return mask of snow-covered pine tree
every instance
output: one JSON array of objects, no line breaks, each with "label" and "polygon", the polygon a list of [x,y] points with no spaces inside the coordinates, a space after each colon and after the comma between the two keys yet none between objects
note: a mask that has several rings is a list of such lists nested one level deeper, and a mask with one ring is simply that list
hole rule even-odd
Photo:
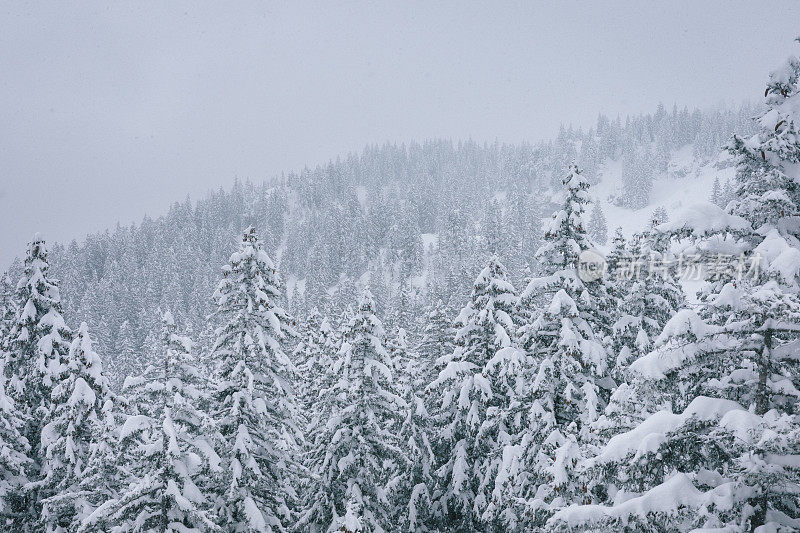
[{"label": "snow-covered pine tree", "polygon": [[614,280],[617,276],[617,270],[626,266],[630,256],[627,250],[627,242],[625,238],[621,227],[617,227],[611,241],[611,250],[606,257],[607,269],[606,280]]},{"label": "snow-covered pine tree", "polygon": [[[30,447],[26,438],[23,434],[25,421],[13,399],[6,391],[6,375],[0,375],[0,524],[12,529],[16,512],[19,508],[22,495],[22,488],[27,482],[26,469],[30,461],[29,457]],[[10,333],[14,325],[16,313],[16,302],[14,298],[14,289],[6,273],[0,276],[0,361],[5,361],[7,354],[6,350],[10,340]]]},{"label": "snow-covered pine tree", "polygon": [[429,306],[422,337],[416,351],[420,357],[420,364],[426,386],[435,378],[441,368],[437,368],[437,362],[444,356],[453,353],[453,343],[455,332],[452,319],[448,315],[447,308],[442,300],[438,299],[434,305]]},{"label": "snow-covered pine tree", "polygon": [[470,301],[461,311],[456,320],[455,350],[439,359],[436,364],[442,369],[437,378],[428,387],[432,396],[435,425],[442,428],[436,437],[435,448],[438,465],[437,474],[440,480],[434,499],[434,512],[441,528],[448,530],[467,530],[482,527],[482,517],[487,508],[493,488],[493,476],[489,469],[490,465],[495,465],[498,454],[497,434],[484,428],[489,409],[502,410],[509,399],[503,391],[493,391],[489,369],[498,350],[510,347],[514,341],[516,325],[514,319],[517,301],[516,291],[509,281],[504,266],[493,257],[475,280]]},{"label": "snow-covered pine tree", "polygon": [[650,222],[651,226],[655,226],[669,222],[669,216],[664,206],[658,206],[653,212]]},{"label": "snow-covered pine tree", "polygon": [[722,192],[721,199],[721,207],[725,209],[729,202],[735,198],[736,194],[736,188],[734,184],[734,180],[727,178]]},{"label": "snow-covered pine tree", "polygon": [[327,378],[328,387],[322,392],[322,399],[332,405],[328,418],[312,428],[313,445],[307,463],[313,477],[313,491],[304,498],[307,503],[298,523],[300,528],[311,531],[386,531],[395,529],[397,514],[392,507],[386,488],[389,484],[398,485],[394,478],[400,469],[408,468],[408,453],[399,446],[398,435],[402,426],[405,402],[394,390],[393,362],[384,344],[383,326],[375,314],[373,296],[365,289],[356,312],[345,329],[341,348]]},{"label": "snow-covered pine tree", "polygon": [[149,366],[141,376],[127,378],[124,386],[135,412],[126,419],[120,430],[120,443],[125,451],[122,460],[129,481],[116,498],[105,502],[82,522],[81,530],[160,531],[177,532],[218,530],[211,508],[211,499],[201,490],[209,477],[221,473],[220,461],[207,430],[208,416],[201,410],[205,402],[200,375],[192,350],[192,340],[178,334],[171,312],[167,311],[162,314],[162,336],[163,356],[159,364]]},{"label": "snow-covered pine tree", "polygon": [[541,527],[554,510],[575,501],[585,501],[587,488],[576,475],[585,447],[592,441],[591,428],[604,406],[604,398],[613,386],[610,376],[611,360],[606,348],[610,302],[602,280],[583,282],[577,271],[579,252],[592,248],[583,221],[584,206],[588,201],[588,184],[574,165],[563,182],[567,188],[563,207],[555,213],[545,235],[546,241],[537,253],[541,275],[531,280],[523,295],[523,301],[544,303],[543,307],[532,312],[533,319],[520,328],[520,347],[532,358],[532,363],[522,363],[517,411],[525,419],[519,424],[520,430],[503,451],[503,461],[497,476],[496,498],[499,503],[498,514],[508,527],[525,529]]},{"label": "snow-covered pine tree", "polygon": [[72,497],[78,499],[90,510],[85,517],[79,517],[82,521],[73,523],[73,529],[86,531],[94,533],[104,531],[104,526],[95,523],[87,525],[82,529],[83,521],[104,503],[118,498],[120,490],[126,488],[127,476],[121,473],[119,466],[124,464],[124,450],[120,449],[119,438],[122,416],[120,409],[128,403],[119,395],[110,394],[101,408],[99,423],[94,425],[95,432],[91,439],[89,450],[89,457],[77,490]]},{"label": "snow-covered pine tree", "polygon": [[642,386],[671,406],[650,416],[631,431],[613,437],[593,461],[594,474],[609,487],[609,505],[568,509],[554,517],[550,527],[579,528],[649,527],[685,531],[696,527],[745,531],[788,531],[798,529],[800,514],[797,456],[800,451],[797,384],[800,379],[800,362],[796,355],[800,325],[800,301],[797,296],[800,264],[798,187],[800,100],[800,60],[792,56],[782,68],[772,74],[766,90],[766,110],[758,119],[761,131],[746,140],[735,136],[729,148],[737,160],[737,194],[728,205],[729,215],[716,212],[700,219],[676,222],[659,229],[697,240],[695,250],[743,252],[746,265],[757,261],[758,269],[711,268],[707,285],[700,291],[700,311],[682,310],[669,321],[658,340],[656,350],[634,362],[630,368],[643,382]]},{"label": "snow-covered pine tree", "polygon": [[136,356],[133,335],[133,330],[129,320],[124,320],[120,326],[117,333],[115,347],[115,362],[113,370],[115,375],[121,380],[128,376],[139,374],[143,369],[138,366],[142,363]]},{"label": "snow-covered pine tree", "polygon": [[399,434],[399,445],[409,459],[400,468],[391,485],[392,501],[396,514],[396,523],[400,530],[408,532],[428,532],[433,524],[432,520],[431,495],[436,486],[434,474],[435,460],[431,443],[431,436],[434,431],[425,401],[424,392],[429,382],[429,373],[428,360],[421,357],[418,352],[410,350],[406,342],[405,331],[401,328],[390,346],[390,353],[398,366],[397,377],[398,391],[406,402],[402,413],[403,419]]},{"label": "snow-covered pine tree", "polygon": [[312,307],[302,324],[299,333],[300,340],[293,352],[293,357],[299,373],[301,386],[298,387],[298,396],[306,413],[313,417],[316,413],[313,406],[317,400],[320,389],[320,380],[329,372],[329,368],[338,349],[336,335],[327,317],[322,315],[316,307]]},{"label": "snow-covered pine tree", "polygon": [[605,245],[608,239],[608,232],[606,218],[599,201],[595,201],[591,213],[588,225],[588,234],[594,243],[601,245]]},{"label": "snow-covered pine tree", "polygon": [[404,328],[398,327],[394,335],[386,341],[386,347],[392,362],[392,370],[395,376],[394,389],[397,394],[405,398],[407,392],[413,389],[414,385],[411,380],[412,374],[408,373],[404,371],[409,362],[418,356],[410,351],[407,332]]},{"label": "snow-covered pine tree", "polygon": [[5,376],[0,376],[0,523],[6,530],[24,530],[19,516],[23,498],[23,488],[28,480],[26,473],[30,460],[29,456],[30,447],[26,438],[23,434],[24,421],[12,397],[6,393],[5,384],[6,380]]},{"label": "snow-covered pine tree", "polygon": [[42,421],[40,452],[42,460],[41,479],[34,484],[38,489],[42,504],[41,522],[45,531],[69,531],[76,527],[93,509],[85,494],[81,494],[80,485],[89,462],[93,440],[101,423],[102,408],[110,392],[110,384],[104,373],[100,357],[94,350],[87,324],[83,322],[71,344],[68,356],[62,359],[59,371],[55,374],[52,395],[52,406]]},{"label": "snow-covered pine tree", "polygon": [[655,217],[649,229],[635,236],[629,243],[627,254],[636,266],[631,269],[630,279],[614,280],[610,283],[625,284],[624,291],[620,291],[617,318],[613,326],[611,353],[616,359],[612,373],[617,385],[602,415],[593,426],[599,441],[604,442],[613,435],[632,429],[649,415],[663,407],[663,402],[655,397],[647,387],[636,389],[643,384],[629,374],[629,365],[652,350],[654,340],[661,334],[666,323],[685,305],[685,297],[672,269],[667,267],[674,263],[663,245],[655,239],[653,229],[656,221]]},{"label": "snow-covered pine tree", "polygon": [[3,273],[0,277],[0,353],[4,350],[10,340],[10,332],[13,327],[17,313],[14,287],[7,273]]},{"label": "snow-covered pine tree", "polygon": [[648,205],[649,197],[653,186],[654,172],[653,155],[646,145],[643,150],[637,147],[629,147],[624,151],[622,163],[622,180],[624,196],[624,205],[632,209],[638,209]]},{"label": "snow-covered pine tree", "polygon": [[709,199],[711,203],[719,207],[725,208],[725,205],[721,202],[723,202],[723,192],[720,183],[719,176],[715,176],[711,194]]},{"label": "snow-covered pine tree", "polygon": [[[50,413],[52,388],[62,362],[66,358],[72,338],[72,333],[62,317],[60,292],[57,281],[49,278],[49,267],[45,242],[37,235],[30,244],[25,258],[23,274],[17,285],[16,299],[17,305],[17,314],[9,336],[5,361],[6,391],[12,398],[24,423],[23,434],[30,446],[31,461],[28,465],[28,475],[30,480],[38,480],[42,466],[41,447],[41,420]],[[36,523],[40,514],[40,502],[34,488],[14,499],[14,512],[29,524]]]},{"label": "snow-covered pine tree", "polygon": [[229,531],[281,531],[289,525],[291,518],[290,506],[295,494],[297,440],[301,435],[295,421],[297,407],[293,382],[294,366],[280,345],[288,335],[294,335],[289,315],[279,306],[282,295],[281,285],[274,264],[260,244],[254,228],[250,227],[245,231],[237,252],[231,255],[229,264],[223,268],[223,277],[213,297],[217,305],[215,317],[222,325],[218,329],[210,357],[218,363],[216,374],[218,386],[214,394],[214,416],[223,440],[220,453],[225,465],[226,478],[217,493],[220,518]]},{"label": "snow-covered pine tree", "polygon": [[604,283],[609,297],[616,301],[622,300],[626,295],[632,279],[630,275],[632,263],[632,258],[628,250],[628,243],[623,234],[621,227],[617,227],[612,238],[611,249],[606,256],[606,270],[604,274]]},{"label": "snow-covered pine tree", "polygon": [[614,371],[617,379],[623,379],[625,370],[630,363],[650,351],[652,343],[661,332],[669,319],[684,306],[685,300],[682,289],[669,265],[673,264],[672,259],[655,241],[650,230],[643,233],[635,235],[628,248],[628,256],[639,265],[632,269],[632,275],[618,301],[617,319],[613,325],[612,346],[612,354],[616,359]]}]

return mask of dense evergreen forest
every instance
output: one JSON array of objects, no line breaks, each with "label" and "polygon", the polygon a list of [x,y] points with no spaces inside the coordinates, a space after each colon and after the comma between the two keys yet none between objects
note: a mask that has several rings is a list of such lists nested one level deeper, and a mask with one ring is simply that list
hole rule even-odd
[{"label": "dense evergreen forest", "polygon": [[[555,141],[516,146],[431,141],[423,144],[375,146],[322,167],[308,169],[260,184],[239,182],[229,191],[217,190],[198,202],[176,203],[167,215],[87,237],[85,241],[53,246],[50,263],[64,295],[64,313],[71,324],[86,321],[111,366],[122,365],[112,378],[118,381],[133,370],[140,371],[159,354],[157,308],[168,308],[205,346],[211,341],[206,319],[213,309],[211,298],[222,266],[236,247],[236,236],[249,224],[257,229],[264,247],[279,266],[288,301],[283,304],[297,316],[304,316],[315,308],[336,318],[357,301],[360,288],[368,284],[375,297],[376,309],[390,328],[402,327],[417,341],[425,325],[420,318],[440,298],[445,304],[452,319],[469,296],[473,280],[494,253],[502,259],[517,286],[538,266],[535,254],[543,239],[541,220],[548,218],[559,202],[564,172],[574,159],[590,183],[596,182],[604,161],[621,160],[624,172],[618,202],[635,207],[648,203],[647,193],[655,178],[667,174],[670,154],[688,144],[699,162],[714,159],[733,132],[751,133],[757,107],[744,105],[741,109],[707,112],[659,108],[655,114],[614,121],[600,115],[596,127],[586,132],[563,128]],[[595,241],[603,241],[610,228],[592,231]],[[13,280],[19,277],[21,262],[11,266]],[[689,176],[680,186],[692,187]],[[733,185],[722,183],[723,194]]]},{"label": "dense evergreen forest", "polygon": [[[800,531],[800,298],[800,60],[793,57],[770,75],[761,105],[707,112],[659,108],[654,114],[613,121],[602,115],[588,132],[564,128],[553,142],[513,146],[444,141],[368,147],[362,153],[256,185],[248,182],[176,205],[165,216],[50,248],[38,235],[0,283],[0,339],[5,369],[0,386],[0,514],[7,531],[696,531]],[[711,201],[684,216],[656,208],[633,237],[612,232],[591,197],[605,164],[619,161],[624,169],[614,204],[633,209],[648,205],[654,180],[666,176],[691,188],[691,176],[672,175],[671,154],[689,145],[696,161],[715,161],[724,145],[736,179],[716,185]],[[657,275],[622,275],[636,258],[673,266],[687,252],[719,266],[722,256],[747,260],[748,269],[708,268],[698,294],[689,296],[672,266]],[[608,272],[599,279],[587,279],[577,270],[581,252],[605,247]]]}]

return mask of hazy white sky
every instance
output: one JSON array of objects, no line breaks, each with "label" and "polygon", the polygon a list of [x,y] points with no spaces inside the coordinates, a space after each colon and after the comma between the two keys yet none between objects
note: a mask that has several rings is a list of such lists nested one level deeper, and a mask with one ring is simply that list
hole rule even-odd
[{"label": "hazy white sky", "polygon": [[0,0],[0,268],[8,264],[37,230],[58,241],[164,212],[171,202],[231,183],[235,177],[260,180],[282,171],[320,163],[373,142],[449,137],[508,142],[553,137],[560,123],[591,125],[599,112],[612,115],[653,111],[659,102],[702,107],[759,98],[768,72],[799,47],[791,40],[800,34],[800,3],[788,2],[463,2],[145,2],[27,2]]}]

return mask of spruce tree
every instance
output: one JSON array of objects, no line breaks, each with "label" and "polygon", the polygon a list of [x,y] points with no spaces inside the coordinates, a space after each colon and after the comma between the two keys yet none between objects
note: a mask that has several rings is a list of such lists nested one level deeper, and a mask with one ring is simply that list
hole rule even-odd
[{"label": "spruce tree", "polygon": [[431,438],[434,428],[425,402],[424,391],[428,383],[429,372],[426,361],[415,351],[409,349],[405,337],[405,331],[400,329],[397,336],[391,344],[394,349],[394,359],[398,367],[397,378],[399,391],[405,402],[402,412],[402,423],[399,433],[399,447],[409,459],[400,465],[392,487],[392,499],[397,516],[396,521],[402,531],[415,532],[428,531],[433,524],[431,496],[435,488],[435,478],[434,474],[435,458],[431,442]]},{"label": "spruce tree", "polygon": [[292,353],[301,379],[298,394],[306,413],[313,417],[319,414],[313,407],[317,402],[321,379],[328,373],[328,369],[333,362],[333,357],[338,349],[335,333],[327,317],[321,315],[316,307],[313,307],[301,325],[301,329],[299,333],[300,341]]},{"label": "spruce tree", "polygon": [[6,393],[4,376],[0,376],[0,521],[5,529],[10,530],[21,525],[20,516],[20,507],[23,494],[23,488],[28,481],[27,469],[31,461],[29,457],[30,449],[29,443],[23,434],[24,426],[24,421],[12,397]]},{"label": "spruce tree", "polygon": [[723,192],[720,183],[719,176],[715,176],[711,194],[709,200],[715,205],[719,207],[724,207],[723,203]]},{"label": "spruce tree", "polygon": [[593,426],[599,443],[603,443],[611,436],[631,429],[665,404],[632,375],[629,368],[632,363],[652,350],[654,342],[662,332],[666,324],[685,304],[685,297],[673,269],[668,267],[674,262],[664,246],[657,240],[653,229],[655,224],[651,222],[651,229],[634,236],[626,252],[634,267],[629,269],[630,279],[611,281],[618,287],[624,283],[624,290],[619,290],[620,298],[616,320],[613,326],[611,350],[615,363],[612,373],[617,385],[603,413]]},{"label": "spruce tree", "polygon": [[128,404],[122,396],[110,394],[101,408],[99,423],[93,425],[94,430],[89,447],[89,455],[86,467],[83,471],[78,489],[71,497],[80,500],[87,510],[86,516],[77,515],[72,529],[93,532],[104,531],[104,525],[89,521],[85,526],[84,523],[102,504],[119,498],[120,491],[126,488],[127,476],[121,473],[119,466],[125,463],[124,450],[120,449],[119,436],[123,418],[121,409]]},{"label": "spruce tree", "polygon": [[429,306],[422,337],[416,351],[420,357],[421,371],[425,377],[426,386],[432,381],[443,367],[440,363],[443,357],[449,356],[453,351],[453,342],[455,333],[453,322],[443,301],[439,298],[434,305]]},{"label": "spruce tree", "polygon": [[[41,441],[41,420],[48,416],[52,407],[51,393],[63,361],[67,359],[72,332],[67,326],[61,314],[61,297],[57,281],[50,278],[47,249],[44,240],[37,235],[30,244],[24,263],[23,274],[17,286],[16,300],[18,306],[14,324],[10,332],[5,362],[6,390],[11,396],[25,424],[22,432],[30,447],[31,461],[28,465],[28,476],[31,481],[39,479],[43,461]],[[41,503],[35,488],[30,488],[13,498],[12,505],[20,518],[30,525],[37,521],[41,511]]]},{"label": "spruce tree", "polygon": [[685,303],[683,292],[670,266],[674,261],[657,242],[651,230],[634,236],[628,250],[628,255],[637,265],[632,271],[624,291],[619,296],[617,314],[617,319],[613,325],[612,346],[612,355],[616,358],[615,369],[618,378],[622,379],[626,368],[632,361],[649,352],[656,337],[660,334],[667,322]]},{"label": "spruce tree", "polygon": [[593,242],[600,245],[605,245],[608,240],[608,232],[606,218],[599,201],[595,201],[593,206],[588,225],[588,233]]},{"label": "spruce tree", "polygon": [[[30,446],[24,434],[25,419],[11,396],[6,391],[6,375],[0,375],[0,523],[11,529],[19,509],[19,501],[23,493],[23,487],[28,481],[26,471],[30,461]],[[5,361],[7,356],[7,349],[16,314],[16,303],[14,297],[14,291],[6,273],[0,277],[0,360]]]},{"label": "spruce tree", "polygon": [[223,277],[214,295],[216,306],[215,318],[219,323],[210,359],[217,361],[216,378],[218,385],[213,394],[215,421],[222,435],[221,451],[226,477],[217,494],[220,518],[229,531],[251,530],[256,531],[282,530],[289,525],[291,518],[290,505],[295,496],[296,454],[300,433],[295,421],[296,406],[293,382],[294,366],[280,345],[288,335],[294,335],[289,315],[279,306],[282,295],[281,285],[274,264],[259,243],[255,230],[251,227],[245,231],[237,252],[231,255],[229,264],[223,268]]},{"label": "spruce tree", "polygon": [[15,297],[15,291],[12,283],[7,273],[3,273],[0,277],[0,350],[6,350],[10,341],[10,333],[14,325],[15,319],[17,312],[17,303]]},{"label": "spruce tree", "polygon": [[52,395],[53,406],[42,421],[43,428],[41,435],[42,478],[36,483],[43,503],[41,521],[46,531],[65,531],[75,527],[93,510],[92,505],[81,492],[80,485],[89,462],[92,444],[101,423],[102,409],[110,392],[110,384],[104,373],[100,357],[94,351],[87,324],[83,322],[70,346],[68,357],[62,360],[61,368],[55,377]]},{"label": "spruce tree", "polygon": [[610,299],[602,280],[584,281],[577,272],[579,252],[592,248],[583,222],[584,206],[588,201],[588,185],[577,168],[572,167],[563,182],[567,190],[562,208],[554,214],[545,234],[546,241],[538,252],[540,276],[532,279],[523,294],[524,302],[542,302],[542,307],[531,311],[532,318],[520,328],[519,344],[531,361],[526,362],[518,356],[520,370],[516,416],[525,418],[517,424],[520,429],[503,451],[503,462],[497,476],[498,514],[508,527],[524,529],[542,527],[548,517],[558,508],[573,502],[586,500],[588,489],[578,475],[586,449],[593,443],[592,425],[601,413],[613,382],[610,377],[612,361],[607,351],[607,339]]},{"label": "spruce tree", "polygon": [[191,340],[178,334],[172,314],[168,310],[162,317],[162,337],[163,356],[158,365],[149,366],[142,375],[126,379],[124,387],[135,413],[126,419],[120,430],[119,437],[124,453],[121,459],[123,472],[128,474],[128,483],[116,498],[106,501],[82,522],[82,530],[111,529],[120,522],[133,531],[215,531],[219,529],[211,509],[212,501],[209,494],[203,494],[207,478],[220,474],[220,459],[213,447],[214,439],[208,433],[208,418],[202,410],[205,401],[200,372],[197,368]]},{"label": "spruce tree", "polygon": [[399,446],[398,437],[403,421],[402,414],[407,403],[394,390],[393,360],[385,346],[383,326],[375,314],[374,301],[370,291],[365,289],[356,313],[345,328],[343,341],[335,362],[328,371],[323,398],[331,407],[328,418],[312,428],[313,447],[308,462],[313,478],[311,485],[314,489],[305,499],[307,504],[300,517],[299,527],[313,531],[382,531],[394,529],[396,516],[387,489],[387,484],[397,485],[395,478],[400,470],[408,468],[407,452]]},{"label": "spruce tree", "polygon": [[475,279],[470,302],[461,310],[456,320],[455,349],[452,354],[439,359],[443,367],[438,376],[429,386],[434,402],[435,425],[441,428],[434,447],[438,463],[439,486],[435,495],[434,510],[441,527],[448,530],[480,529],[493,488],[492,469],[496,463],[498,443],[495,424],[490,431],[484,427],[490,408],[494,411],[504,408],[508,398],[504,391],[493,391],[489,377],[494,358],[498,351],[511,346],[515,338],[516,291],[509,281],[504,266],[494,257]]}]

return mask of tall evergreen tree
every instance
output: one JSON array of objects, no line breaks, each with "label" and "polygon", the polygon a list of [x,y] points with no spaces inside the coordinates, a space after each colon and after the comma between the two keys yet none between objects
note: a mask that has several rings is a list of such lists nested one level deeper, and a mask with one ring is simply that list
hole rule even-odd
[{"label": "tall evergreen tree", "polygon": [[308,461],[314,481],[314,491],[304,499],[307,503],[299,522],[301,528],[313,531],[387,531],[395,528],[395,514],[386,488],[390,484],[397,485],[395,477],[400,469],[408,468],[407,452],[399,446],[398,437],[403,421],[402,414],[406,404],[394,389],[393,361],[384,344],[383,326],[375,314],[373,296],[365,289],[356,312],[345,329],[344,338],[335,363],[329,370],[326,389],[321,394],[332,407],[328,418],[312,428],[314,444]]},{"label": "tall evergreen tree", "polygon": [[516,310],[517,297],[514,286],[508,281],[504,266],[493,257],[475,281],[470,302],[462,309],[456,320],[455,349],[452,354],[440,358],[441,372],[428,388],[437,403],[434,408],[435,424],[442,428],[435,443],[440,483],[435,496],[434,509],[442,528],[450,530],[480,529],[493,486],[490,470],[496,459],[497,435],[494,431],[483,431],[489,408],[499,409],[507,399],[506,395],[492,389],[488,369],[498,351],[511,346],[515,338],[514,314]]},{"label": "tall evergreen tree", "polygon": [[291,521],[290,505],[295,496],[296,454],[300,433],[295,421],[296,406],[293,382],[294,366],[280,345],[288,335],[294,335],[290,317],[279,305],[282,296],[281,285],[274,264],[260,245],[254,227],[245,231],[238,250],[230,258],[230,264],[223,268],[223,277],[213,297],[218,307],[214,317],[222,324],[216,331],[216,339],[210,357],[218,363],[216,374],[218,385],[214,394],[216,422],[223,439],[221,454],[225,463],[225,487],[218,492],[221,519],[229,531],[282,531]]},{"label": "tall evergreen tree", "polygon": [[663,406],[663,402],[631,374],[629,368],[632,363],[652,350],[654,342],[661,333],[669,320],[685,305],[685,297],[673,269],[668,267],[674,262],[665,247],[656,237],[652,228],[633,237],[627,251],[631,264],[627,267],[630,279],[616,280],[617,286],[624,283],[625,287],[620,293],[617,316],[613,326],[611,350],[616,362],[612,372],[617,385],[602,415],[593,426],[600,443],[618,433],[629,430]]},{"label": "tall evergreen tree", "polygon": [[598,201],[595,201],[593,206],[588,225],[588,233],[593,242],[600,245],[605,245],[608,240],[608,232],[606,218],[601,206]]},{"label": "tall evergreen tree", "polygon": [[17,313],[17,305],[14,287],[7,273],[3,273],[0,277],[0,350],[6,349],[10,340],[10,333],[13,327]]},{"label": "tall evergreen tree", "polygon": [[421,339],[416,351],[420,357],[420,371],[424,374],[427,385],[433,380],[441,369],[440,364],[441,359],[453,353],[453,343],[455,332],[452,319],[448,315],[447,308],[442,300],[438,299],[434,305],[429,306]]},{"label": "tall evergreen tree", "polygon": [[101,411],[110,392],[110,384],[103,371],[101,359],[94,351],[87,324],[83,322],[71,344],[68,356],[61,361],[61,367],[55,377],[52,395],[53,406],[42,421],[43,427],[41,436],[42,478],[36,484],[43,502],[41,521],[46,531],[68,531],[78,525],[93,509],[91,504],[81,492],[80,485],[89,462],[92,442],[98,431],[102,416]]},{"label": "tall evergreen tree", "polygon": [[610,378],[611,360],[606,348],[606,332],[610,303],[602,280],[584,281],[577,272],[579,252],[591,248],[583,220],[584,206],[588,201],[588,184],[574,166],[564,180],[567,190],[562,208],[555,213],[547,229],[545,243],[538,252],[541,275],[531,280],[523,295],[524,301],[543,302],[543,306],[531,314],[533,318],[520,328],[520,346],[533,361],[520,364],[520,394],[514,409],[524,420],[517,425],[520,429],[503,451],[503,462],[497,476],[498,514],[508,527],[525,529],[540,527],[555,510],[571,502],[586,500],[586,488],[577,474],[586,447],[592,442],[591,428],[604,406],[604,399],[614,384]]},{"label": "tall evergreen tree", "polygon": [[19,516],[21,511],[20,506],[24,487],[28,481],[27,468],[30,462],[30,447],[26,438],[23,434],[24,421],[12,397],[5,392],[5,376],[0,376],[0,521],[5,529],[11,530],[20,525]]},{"label": "tall evergreen tree", "polygon": [[293,354],[301,379],[302,386],[298,388],[298,396],[301,400],[306,413],[313,417],[319,414],[313,407],[316,403],[324,376],[329,372],[329,368],[338,349],[336,335],[327,317],[321,315],[316,307],[313,307],[302,324],[300,334],[300,341],[294,349]]},{"label": "tall evergreen tree", "polygon": [[402,347],[402,354],[398,373],[402,396],[405,401],[402,424],[399,433],[399,445],[409,459],[401,466],[394,483],[392,500],[397,514],[397,523],[404,532],[420,532],[429,531],[433,523],[431,496],[435,488],[435,478],[434,474],[435,458],[431,442],[431,437],[434,431],[424,397],[424,391],[428,383],[429,370],[427,366],[428,361],[424,359],[416,352],[409,350],[400,334],[400,339],[395,341],[393,345]]},{"label": "tall evergreen tree", "polygon": [[97,528],[116,530],[181,532],[190,531],[215,531],[219,529],[214,520],[209,495],[203,493],[207,478],[221,473],[220,460],[207,433],[208,418],[202,410],[204,400],[200,372],[191,353],[192,343],[189,338],[177,334],[174,319],[168,310],[163,314],[162,343],[164,353],[159,365],[148,367],[143,375],[126,379],[124,387],[136,412],[127,418],[120,430],[120,443],[126,451],[121,459],[123,472],[128,473],[128,484],[116,498],[106,501],[82,522],[82,530]]},{"label": "tall evergreen tree", "polygon": [[[57,282],[49,278],[49,267],[45,242],[37,235],[29,245],[22,276],[17,286],[18,311],[10,335],[5,363],[6,386],[25,423],[23,434],[30,446],[32,460],[29,464],[28,475],[31,480],[38,480],[43,462],[41,440],[41,420],[48,416],[52,407],[51,394],[55,380],[67,355],[73,332],[67,327],[61,313],[61,297]],[[41,509],[41,504],[36,490],[30,490],[13,501],[17,514],[29,525],[37,522]]]}]

